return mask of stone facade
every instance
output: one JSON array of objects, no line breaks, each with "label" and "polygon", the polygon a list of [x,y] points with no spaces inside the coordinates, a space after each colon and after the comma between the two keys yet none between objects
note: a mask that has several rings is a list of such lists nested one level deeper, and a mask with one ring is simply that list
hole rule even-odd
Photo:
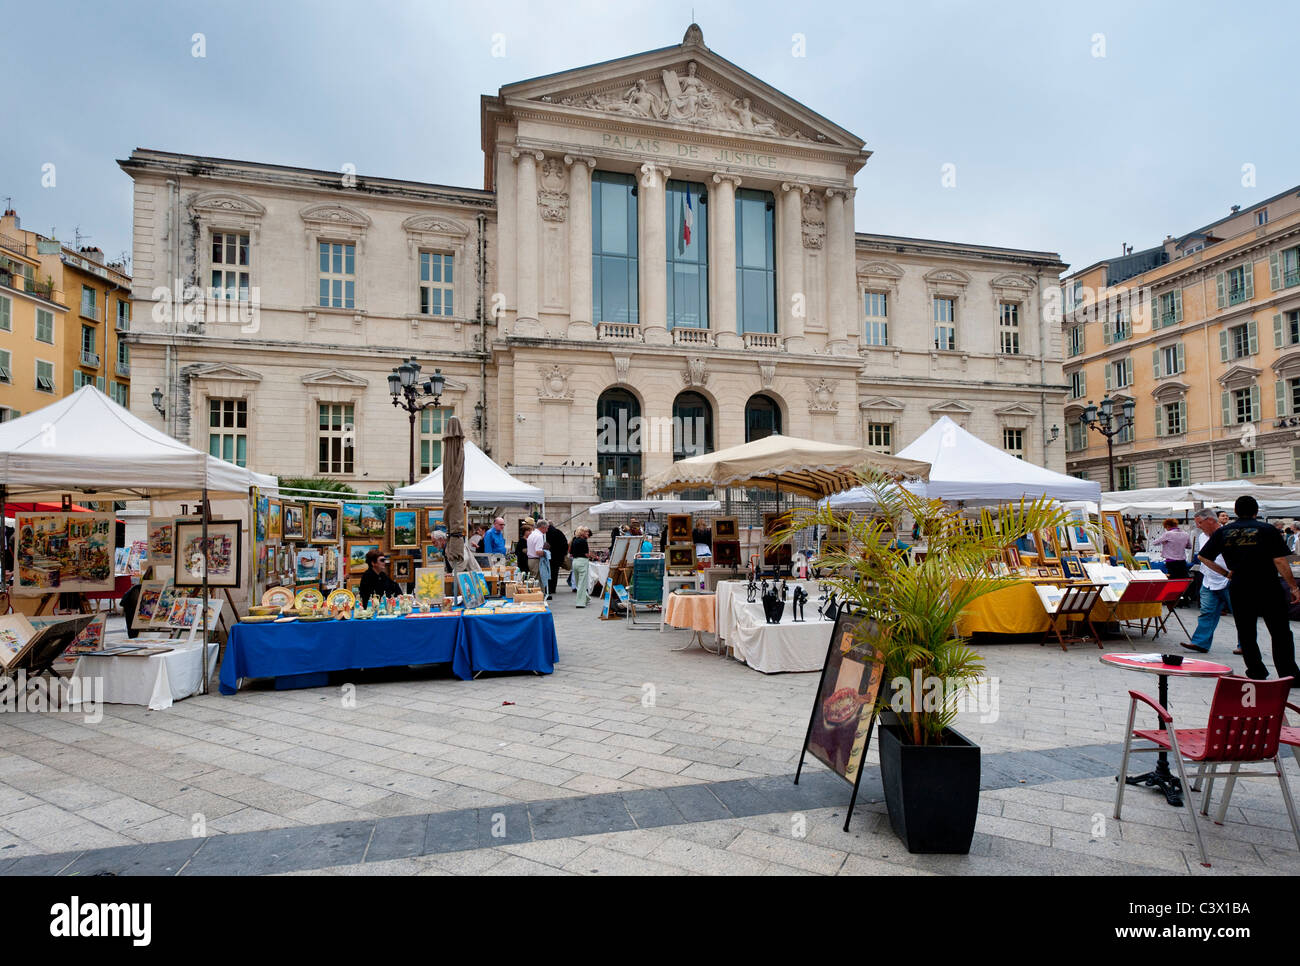
[{"label": "stone facade", "polygon": [[[711,52],[694,25],[677,46],[509,85],[481,102],[487,191],[139,150],[121,164],[135,181],[134,411],[162,422],[147,398],[155,384],[165,391],[168,431],[203,448],[211,399],[243,400],[247,408],[247,462],[264,473],[321,473],[320,406],[350,406],[351,471],[330,471],[365,491],[406,477],[408,424],[391,406],[386,376],[408,354],[447,377],[442,404],[455,409],[472,437],[517,476],[546,487],[550,507],[561,512],[611,495],[599,474],[596,428],[603,394],[622,389],[651,426],[670,423],[683,392],[705,405],[713,449],[745,442],[753,396],[775,410],[780,432],[857,444],[875,432],[875,444],[896,452],[944,413],[1000,447],[1016,429],[1024,457],[1063,470],[1063,447],[1046,441],[1064,403],[1059,323],[1044,330],[1045,294],[1065,267],[1056,254],[855,233],[854,177],[870,156],[860,139]],[[633,318],[598,318],[593,291],[593,174],[623,175],[635,187],[637,274]],[[707,237],[707,326],[674,325],[669,306],[670,183],[688,182],[713,216]],[[768,332],[740,325],[735,208],[739,191],[770,193],[774,317]],[[248,240],[248,300],[192,302],[184,297],[211,286],[215,236]],[[422,265],[450,254],[452,310],[421,303]],[[675,454],[670,431],[643,439],[637,473],[646,477],[667,468]],[[932,317],[935,298],[952,299],[956,342],[936,349]],[[884,295],[889,332],[864,329],[867,294]],[[1016,306],[1014,348],[999,341],[1002,304]],[[352,254],[352,262],[321,264],[321,246]],[[351,284],[351,305],[324,307],[336,300],[336,282]]]}]

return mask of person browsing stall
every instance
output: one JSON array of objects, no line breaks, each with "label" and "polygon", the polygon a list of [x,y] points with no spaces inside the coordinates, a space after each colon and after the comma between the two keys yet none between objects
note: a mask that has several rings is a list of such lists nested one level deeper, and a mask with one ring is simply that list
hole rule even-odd
[{"label": "person browsing stall", "polygon": [[1189,574],[1187,560],[1187,553],[1191,540],[1190,536],[1179,527],[1176,519],[1168,518],[1163,521],[1164,531],[1160,536],[1151,541],[1150,548],[1160,548],[1165,564],[1168,577],[1174,579],[1188,578]]},{"label": "person browsing stall", "polygon": [[490,554],[498,554],[503,555],[507,553],[504,535],[505,523],[504,518],[497,517],[484,536],[483,545],[483,552]]},{"label": "person browsing stall", "polygon": [[387,572],[390,560],[389,556],[376,548],[367,552],[365,559],[368,566],[360,581],[359,591],[362,607],[367,606],[371,596],[398,596],[403,591]]},{"label": "person browsing stall", "polygon": [[[1199,559],[1205,570],[1229,578],[1228,591],[1241,650],[1245,659],[1247,676],[1261,681],[1269,676],[1257,643],[1257,620],[1262,617],[1271,637],[1273,662],[1279,677],[1293,676],[1292,688],[1300,687],[1300,668],[1296,664],[1293,639],[1288,617],[1288,604],[1300,603],[1300,589],[1293,576],[1287,559],[1290,553],[1278,529],[1257,520],[1258,502],[1248,495],[1237,498],[1234,508],[1238,519],[1216,530],[1200,550]],[[1227,568],[1215,561],[1221,554]],[[1279,576],[1289,592],[1284,591]]]},{"label": "person browsing stall", "polygon": [[[1190,643],[1182,642],[1181,646],[1188,650],[1206,653],[1210,650],[1214,634],[1223,612],[1229,608],[1228,578],[1202,565],[1203,577],[1199,593],[1200,615]],[[1205,507],[1196,512],[1194,522],[1201,532],[1197,536],[1196,549],[1198,556],[1210,538],[1221,526],[1214,511]],[[1228,566],[1221,554],[1213,562],[1222,570],[1227,572]]]}]

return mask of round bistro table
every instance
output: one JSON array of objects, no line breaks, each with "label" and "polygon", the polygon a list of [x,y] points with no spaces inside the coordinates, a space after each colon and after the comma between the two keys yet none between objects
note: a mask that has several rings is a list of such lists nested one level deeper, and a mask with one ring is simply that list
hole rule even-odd
[{"label": "round bistro table", "polygon": [[[1101,663],[1128,670],[1154,674],[1158,675],[1158,700],[1162,707],[1168,707],[1168,680],[1169,676],[1188,677],[1220,677],[1233,672],[1231,667],[1213,662],[1196,659],[1185,659],[1181,665],[1172,665],[1161,662],[1154,663],[1137,660],[1139,654],[1110,653],[1100,656]],[[1181,807],[1183,803],[1181,782],[1170,770],[1166,750],[1158,752],[1156,769],[1141,775],[1124,778],[1128,785],[1143,785],[1161,790],[1170,806]],[[1166,724],[1161,719],[1158,723],[1160,730],[1166,730]]]}]

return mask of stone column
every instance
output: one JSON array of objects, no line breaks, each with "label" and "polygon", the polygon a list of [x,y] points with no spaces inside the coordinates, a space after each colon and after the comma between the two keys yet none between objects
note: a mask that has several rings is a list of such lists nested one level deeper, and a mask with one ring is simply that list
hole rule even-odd
[{"label": "stone column", "polygon": [[593,157],[566,155],[564,159],[569,169],[569,280],[570,323],[585,322],[591,325],[593,304],[592,279],[591,173],[596,163]]},{"label": "stone column", "polygon": [[845,331],[850,354],[855,354],[862,340],[862,326],[860,322],[864,308],[859,304],[856,249],[856,235],[854,201],[857,188],[843,189],[844,199],[844,217],[843,282],[842,297],[845,301],[847,323]]},{"label": "stone column", "polygon": [[[485,311],[490,312],[498,303],[493,297],[498,291],[505,296],[503,311],[517,307],[516,248],[516,234],[515,230],[516,206],[515,192],[517,175],[511,149],[507,146],[499,146],[496,155],[496,166],[494,174],[498,208],[496,237],[497,259],[497,273],[487,292],[488,300]],[[492,318],[495,324],[500,324],[505,320],[504,315]]]},{"label": "stone column", "polygon": [[829,315],[828,328],[828,347],[833,352],[839,347],[845,345],[849,333],[852,329],[851,316],[848,307],[854,304],[846,299],[845,282],[847,277],[845,265],[847,239],[845,232],[845,196],[843,190],[829,188],[826,192],[827,200],[827,228],[826,243],[828,263],[827,272]]},{"label": "stone column", "polygon": [[739,333],[739,321],[737,317],[735,210],[735,192],[742,182],[739,177],[731,174],[713,174],[709,209],[709,230],[712,243],[711,259],[709,269],[711,294],[710,327],[717,333],[726,332],[732,334]]},{"label": "stone column", "polygon": [[[781,251],[778,275],[778,303],[777,308],[778,330],[790,349],[800,349],[803,345],[807,300],[804,286],[802,224],[802,198],[809,189],[805,184],[782,183],[782,196],[780,216],[778,223]],[[788,340],[796,340],[792,345]]]},{"label": "stone column", "polygon": [[639,277],[639,319],[642,326],[664,327],[667,323],[666,224],[666,181],[671,175],[671,169],[647,162],[641,166],[639,197],[640,249],[638,253]]},{"label": "stone column", "polygon": [[537,203],[538,191],[536,163],[544,159],[544,154],[539,151],[517,151],[511,151],[517,162],[516,216],[517,260],[517,323],[521,320],[538,320],[538,218]]}]

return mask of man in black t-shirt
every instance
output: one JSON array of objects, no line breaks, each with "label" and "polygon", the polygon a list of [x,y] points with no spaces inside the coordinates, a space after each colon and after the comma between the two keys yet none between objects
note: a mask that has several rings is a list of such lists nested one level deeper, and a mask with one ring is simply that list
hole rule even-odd
[{"label": "man in black t-shirt", "polygon": [[[1238,519],[1216,530],[1199,552],[1198,558],[1203,567],[1230,578],[1229,595],[1248,677],[1261,680],[1269,677],[1257,643],[1257,619],[1262,617],[1270,634],[1275,668],[1280,677],[1294,676],[1293,688],[1300,687],[1300,669],[1296,665],[1293,640],[1288,617],[1289,604],[1300,603],[1300,593],[1288,563],[1290,551],[1276,527],[1257,521],[1258,503],[1252,496],[1242,496],[1236,500],[1234,508]],[[1221,554],[1228,567],[1226,571],[1213,561]],[[1279,575],[1289,589],[1289,599],[1278,579]]]}]

